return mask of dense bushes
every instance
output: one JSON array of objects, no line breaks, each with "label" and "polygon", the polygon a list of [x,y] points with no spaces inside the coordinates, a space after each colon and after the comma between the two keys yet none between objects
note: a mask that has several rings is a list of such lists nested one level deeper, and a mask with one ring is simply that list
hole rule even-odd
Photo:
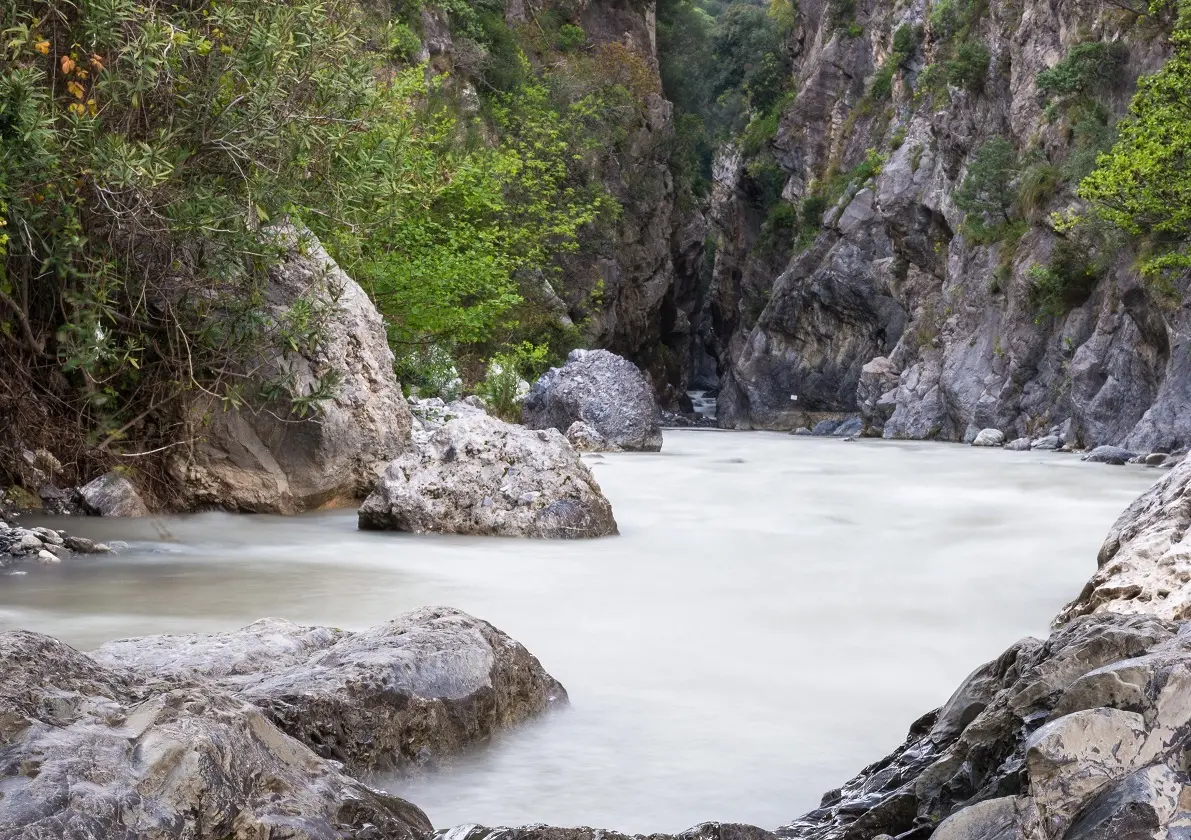
[{"label": "dense bushes", "polygon": [[1037,78],[1037,87],[1048,95],[1059,96],[1086,95],[1120,84],[1121,71],[1128,58],[1128,46],[1119,42],[1090,41],[1078,44],[1054,67],[1040,73]]}]

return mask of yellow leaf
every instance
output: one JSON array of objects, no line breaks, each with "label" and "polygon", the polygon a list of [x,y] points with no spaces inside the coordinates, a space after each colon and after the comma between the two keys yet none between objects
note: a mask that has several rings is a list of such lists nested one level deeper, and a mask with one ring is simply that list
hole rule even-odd
[{"label": "yellow leaf", "polygon": [[85,106],[80,103],[73,103],[69,106],[69,110],[79,116],[83,116],[85,114],[86,110]]},{"label": "yellow leaf", "polygon": [[76,81],[71,81],[67,83],[66,87],[69,93],[77,99],[82,99],[85,93],[85,91],[82,85]]},{"label": "yellow leaf", "polygon": [[98,54],[93,54],[90,59],[90,63],[95,71],[98,72],[102,71],[104,67],[102,57]]},{"label": "yellow leaf", "polygon": [[62,73],[68,75],[74,71],[76,64],[69,56],[62,56],[60,60],[60,65]]},{"label": "yellow leaf", "polygon": [[50,42],[47,40],[43,40],[34,44],[34,49],[42,55],[48,55],[50,48]]}]

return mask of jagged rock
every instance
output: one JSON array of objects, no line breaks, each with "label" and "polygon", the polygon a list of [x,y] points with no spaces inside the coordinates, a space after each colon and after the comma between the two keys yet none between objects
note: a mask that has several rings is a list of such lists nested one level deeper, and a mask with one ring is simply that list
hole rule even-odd
[{"label": "jagged rock", "polygon": [[556,429],[532,431],[479,413],[452,420],[431,434],[427,442],[393,461],[359,511],[359,526],[364,529],[551,538],[596,537],[618,533],[612,509],[586,465]]},{"label": "jagged rock", "polygon": [[411,417],[393,372],[393,358],[383,320],[363,289],[341,270],[312,235],[288,225],[272,229],[290,255],[270,270],[264,310],[278,320],[299,300],[309,301],[323,323],[322,340],[313,350],[244,362],[258,376],[287,375],[299,393],[309,393],[328,369],[340,376],[331,398],[320,402],[318,413],[291,417],[288,406],[227,410],[208,398],[198,399],[190,406],[189,419],[192,435],[200,441],[188,457],[176,456],[170,468],[188,507],[219,508],[245,511],[291,513],[352,501],[366,495],[385,466],[409,445]]},{"label": "jagged rock", "polygon": [[1191,499],[1191,460],[1185,459],[1132,504],[1115,522],[1099,552],[1097,570],[1078,597],[1063,609],[1056,621],[1061,623],[1080,615],[1099,612],[1132,613],[1141,612],[1179,620],[1191,618]]},{"label": "jagged rock", "polygon": [[568,441],[578,452],[617,452],[622,450],[617,446],[610,443],[592,427],[583,421],[576,421],[566,430],[566,437]]},{"label": "jagged rock", "polygon": [[563,828],[540,825],[492,828],[476,825],[465,825],[437,832],[434,840],[777,840],[777,836],[770,832],[752,825],[708,822],[698,825],[678,834],[628,835],[618,832],[586,827]]},{"label": "jagged rock", "polygon": [[80,488],[78,492],[82,505],[89,514],[100,516],[112,516],[141,517],[149,515],[149,511],[133,484],[126,477],[110,471]]},{"label": "jagged rock", "polygon": [[996,429],[984,429],[979,432],[971,442],[971,445],[981,447],[997,447],[1003,445],[1006,436],[1000,431]]},{"label": "jagged rock", "polygon": [[836,420],[827,419],[817,422],[811,429],[811,434],[818,436],[829,436],[834,434],[836,430],[840,425],[840,421]]},{"label": "jagged rock", "polygon": [[1120,447],[1106,445],[1097,447],[1081,457],[1083,461],[1116,465],[1122,465],[1130,462],[1136,457],[1135,453]]},{"label": "jagged rock", "polygon": [[1004,449],[1012,451],[1029,451],[1031,448],[1031,442],[1029,438],[1023,437],[1021,438],[1017,438],[1004,445]]},{"label": "jagged rock", "polygon": [[1052,451],[1060,449],[1063,445],[1061,439],[1056,435],[1048,435],[1032,441],[1031,445],[1031,449],[1035,450]]},{"label": "jagged rock", "polygon": [[823,806],[777,831],[779,837],[815,840],[851,840],[885,833],[895,837],[929,837],[933,826],[943,823],[933,835],[938,840],[1061,840],[1067,827],[1078,823],[1103,788],[1142,768],[1160,768],[1182,760],[1191,724],[1191,635],[1178,633],[1177,626],[1149,616],[1084,616],[1062,627],[1046,642],[1027,638],[972,674],[944,706],[915,722],[904,745],[826,797]]},{"label": "jagged rock", "polygon": [[858,418],[850,418],[839,424],[831,433],[835,437],[851,437],[859,434],[863,428],[863,421]]},{"label": "jagged rock", "polygon": [[254,840],[265,837],[299,840],[422,840],[432,829],[425,815],[412,804],[367,787],[278,729],[260,709],[207,682],[143,681],[139,674],[104,665],[52,638],[22,631],[0,632],[0,776],[6,780],[0,802],[0,840],[166,840]]},{"label": "jagged rock", "polygon": [[535,382],[522,404],[522,416],[525,427],[536,430],[553,428],[564,434],[576,421],[582,421],[597,431],[606,441],[624,450],[659,451],[662,445],[660,413],[648,381],[631,362],[605,350],[575,350],[570,353],[564,366],[550,370]]},{"label": "jagged rock", "polygon": [[426,607],[358,634],[322,627],[304,627],[279,619],[265,619],[230,633],[147,637],[107,643],[91,654],[102,665],[127,668],[148,679],[205,680],[263,709],[279,727],[305,743],[320,756],[342,762],[352,774],[361,774],[422,764],[459,752],[509,727],[567,703],[566,691],[521,644],[484,622],[454,608]]}]

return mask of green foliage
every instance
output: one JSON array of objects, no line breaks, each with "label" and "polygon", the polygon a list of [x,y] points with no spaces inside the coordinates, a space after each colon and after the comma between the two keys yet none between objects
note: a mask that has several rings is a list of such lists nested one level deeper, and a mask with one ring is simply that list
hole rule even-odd
[{"label": "green foliage", "polygon": [[1128,46],[1121,42],[1088,41],[1075,45],[1063,59],[1053,67],[1040,73],[1037,78],[1038,89],[1051,96],[1089,95],[1118,85],[1122,80],[1122,71],[1129,54]]},{"label": "green foliage", "polygon": [[937,43],[944,44],[957,40],[966,40],[976,28],[987,10],[987,0],[936,0],[932,6],[928,21],[933,40]]},{"label": "green foliage", "polygon": [[849,37],[858,37],[858,35],[853,35],[851,29],[856,25],[854,20],[855,10],[855,0],[827,0],[827,11],[832,29],[837,30],[846,30]]},{"label": "green foliage", "polygon": [[1140,81],[1127,117],[1117,124],[1118,138],[1111,151],[1100,157],[1098,167],[1080,183],[1079,195],[1092,203],[1099,217],[1129,234],[1148,239],[1149,251],[1142,264],[1142,272],[1156,280],[1185,271],[1191,264],[1188,232],[1191,228],[1191,23],[1188,19],[1191,3],[1183,2],[1181,21],[1172,38],[1173,54],[1158,72]]},{"label": "green foliage", "polygon": [[1009,212],[1016,200],[1016,192],[1013,187],[1018,171],[1018,158],[1014,147],[1007,139],[998,136],[989,140],[976,151],[960,189],[956,192],[956,206],[965,213],[965,223],[970,233],[980,236],[988,233],[989,225],[996,225],[1010,220]]},{"label": "green foliage", "polygon": [[507,422],[521,422],[521,401],[524,395],[522,382],[536,380],[549,365],[550,353],[547,347],[524,342],[504,352],[495,354],[490,361],[484,378],[476,389],[476,393],[483,398],[494,414]]},{"label": "green foliage", "polygon": [[1032,162],[1020,171],[1017,193],[1017,202],[1019,213],[1027,216],[1043,209],[1063,186],[1063,170],[1044,159]]},{"label": "green foliage", "polygon": [[791,32],[795,26],[797,18],[797,8],[794,0],[768,0],[767,7],[767,13],[777,28],[779,33],[784,36]]},{"label": "green foliage", "polygon": [[780,115],[776,110],[763,116],[755,115],[746,127],[740,138],[740,147],[745,156],[752,156],[756,154],[769,142],[776,136]]},{"label": "green foliage", "polygon": [[977,41],[964,41],[957,46],[953,57],[945,64],[947,80],[951,85],[963,88],[974,93],[982,92],[987,76],[990,54],[985,45]]},{"label": "green foliage", "polygon": [[1068,240],[1061,240],[1056,244],[1049,265],[1034,265],[1029,271],[1030,285],[1030,301],[1040,319],[1047,317],[1060,317],[1089,298],[1100,278],[1103,269],[1084,257],[1084,252]]},{"label": "green foliage", "polygon": [[794,243],[797,239],[800,230],[798,208],[794,205],[784,201],[779,201],[772,206],[762,227],[759,239],[760,246],[764,249],[774,251],[781,250],[782,246]]},{"label": "green foliage", "polygon": [[923,36],[922,26],[918,25],[903,24],[895,31],[893,41],[893,53],[900,56],[899,63],[904,62],[916,52],[921,44]]},{"label": "green foliage", "polygon": [[557,44],[559,49],[565,52],[572,51],[584,45],[587,37],[585,32],[580,26],[572,24],[565,24],[559,28],[559,35]]},{"label": "green foliage", "polygon": [[1110,150],[1115,142],[1116,134],[1112,121],[1111,113],[1103,105],[1085,100],[1072,108],[1071,121],[1072,148],[1063,166],[1063,176],[1068,183],[1077,184],[1095,169],[1096,163],[1100,155]]}]

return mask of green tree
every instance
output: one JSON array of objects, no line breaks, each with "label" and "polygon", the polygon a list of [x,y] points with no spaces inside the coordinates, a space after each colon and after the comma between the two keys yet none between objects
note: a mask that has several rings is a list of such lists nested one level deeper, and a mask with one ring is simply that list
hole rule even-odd
[{"label": "green tree", "polygon": [[1012,143],[1004,137],[997,136],[990,139],[975,152],[960,190],[956,194],[956,206],[967,215],[967,219],[977,230],[982,229],[987,219],[1006,222],[1010,220],[1010,211],[1016,200],[1014,181],[1018,173],[1018,157]]}]

